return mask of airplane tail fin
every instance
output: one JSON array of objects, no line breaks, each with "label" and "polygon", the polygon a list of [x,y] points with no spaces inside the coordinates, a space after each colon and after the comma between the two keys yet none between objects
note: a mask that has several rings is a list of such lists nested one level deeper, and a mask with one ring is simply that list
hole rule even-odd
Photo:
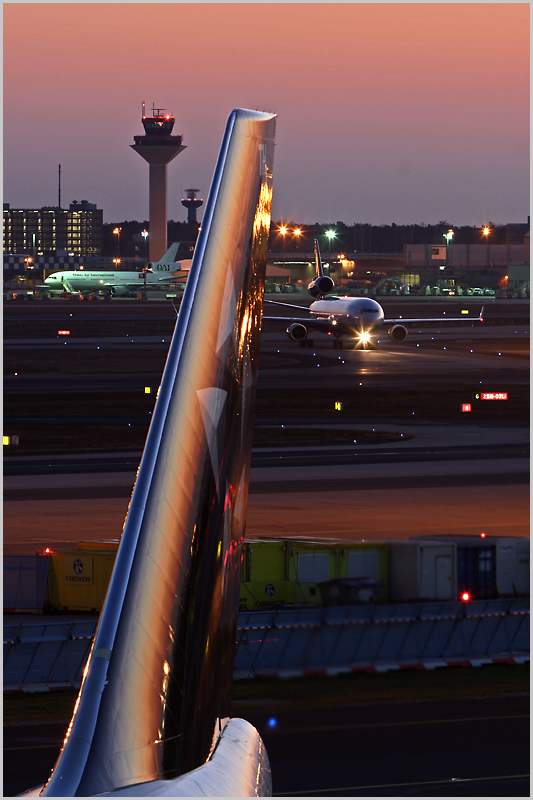
[{"label": "airplane tail fin", "polygon": [[315,267],[316,277],[308,286],[308,291],[311,296],[317,299],[321,299],[334,288],[334,282],[332,278],[324,274],[318,241],[315,238],[314,243]]},{"label": "airplane tail fin", "polygon": [[[240,587],[240,569],[244,536],[263,298],[271,207],[275,115],[237,109],[229,116],[187,283],[105,601],[73,715],[60,756],[43,794],[54,796],[94,795],[131,787],[137,796],[155,792],[154,782],[182,781],[190,771],[214,762],[230,705]],[[224,761],[226,772],[242,784],[227,790],[232,796],[249,796],[269,787],[268,759],[259,745],[255,759],[246,747]],[[217,789],[224,793],[225,783],[219,774]],[[230,751],[234,735],[228,735]]]},{"label": "airplane tail fin", "polygon": [[314,242],[315,269],[317,279],[323,277],[324,275],[321,259],[319,244],[317,239],[315,239]]},{"label": "airplane tail fin", "polygon": [[171,244],[171,245],[163,255],[159,261],[154,264],[174,264],[178,251],[180,243],[179,242],[175,242]]}]

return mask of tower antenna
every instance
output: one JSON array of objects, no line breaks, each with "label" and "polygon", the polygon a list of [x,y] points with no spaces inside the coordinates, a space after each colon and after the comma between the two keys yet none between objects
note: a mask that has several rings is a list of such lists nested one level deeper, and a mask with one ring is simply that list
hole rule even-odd
[{"label": "tower antenna", "polygon": [[61,209],[61,166],[59,163],[58,168],[58,208]]}]

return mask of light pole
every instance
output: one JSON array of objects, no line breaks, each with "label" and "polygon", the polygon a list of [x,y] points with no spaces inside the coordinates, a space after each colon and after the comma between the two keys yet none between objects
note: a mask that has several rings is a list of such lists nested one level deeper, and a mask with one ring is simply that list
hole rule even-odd
[{"label": "light pole", "polygon": [[144,255],[146,261],[147,259],[147,242],[148,232],[145,228],[141,233],[142,236],[144,240]]},{"label": "light pole", "polygon": [[282,236],[282,257],[283,267],[285,266],[284,247],[285,237],[288,231],[288,229],[285,225],[281,225],[279,231]]},{"label": "light pole", "polygon": [[[148,272],[152,273],[153,269],[146,266],[146,267],[142,269],[143,285],[143,300],[146,301],[147,299],[147,274]],[[141,275],[138,276],[141,277]]]},{"label": "light pole", "polygon": [[337,233],[333,230],[331,229],[325,232],[325,234],[328,240],[328,251],[330,257],[331,255],[331,243],[332,239],[336,238]]},{"label": "light pole", "polygon": [[116,243],[116,257],[118,258],[120,254],[119,253],[119,240],[121,229],[120,227],[116,227],[113,231],[113,235],[114,234],[117,236]]},{"label": "light pole", "polygon": [[486,226],[483,229],[483,236],[484,234],[486,240],[487,260],[487,267],[490,267],[490,252],[489,237],[490,231],[491,233],[490,227]]},{"label": "light pole", "polygon": [[442,235],[446,240],[446,267],[451,266],[451,259],[449,256],[449,248],[454,235],[454,231],[450,228],[447,233]]},{"label": "light pole", "polygon": [[299,248],[299,241],[300,241],[299,237],[301,236],[302,232],[301,228],[297,227],[299,228],[295,228],[293,232],[294,234],[297,238],[296,250],[300,249]]}]

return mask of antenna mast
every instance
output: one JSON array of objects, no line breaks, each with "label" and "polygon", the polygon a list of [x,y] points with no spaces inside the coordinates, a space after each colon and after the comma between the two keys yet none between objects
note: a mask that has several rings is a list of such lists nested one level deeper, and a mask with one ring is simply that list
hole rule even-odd
[{"label": "antenna mast", "polygon": [[58,168],[58,206],[60,210],[61,208],[61,166],[59,163]]}]

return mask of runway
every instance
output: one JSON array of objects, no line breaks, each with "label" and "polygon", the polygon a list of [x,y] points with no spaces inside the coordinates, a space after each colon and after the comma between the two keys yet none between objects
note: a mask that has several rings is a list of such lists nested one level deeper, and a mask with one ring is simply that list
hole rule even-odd
[{"label": "runway", "polygon": [[[421,534],[453,534],[499,536],[529,536],[529,429],[520,425],[490,426],[431,425],[427,423],[399,425],[411,438],[396,445],[355,446],[346,449],[352,463],[339,464],[344,448],[328,449],[328,463],[310,464],[313,455],[323,456],[323,448],[291,449],[291,453],[263,450],[254,451],[247,516],[247,536],[251,538],[301,536],[347,539],[402,539]],[[67,459],[68,469],[59,474],[8,475],[4,477],[4,553],[33,553],[44,546],[60,549],[76,547],[80,540],[119,538],[135,478],[136,464],[130,471],[106,472],[103,456],[95,456],[101,471],[76,472],[76,462],[92,461],[81,456]],[[295,463],[286,467],[282,459],[291,457]],[[43,459],[33,458],[34,473]],[[127,458],[136,463],[132,453]]]},{"label": "runway", "polygon": [[[327,336],[316,337],[316,349],[300,349],[269,322],[263,333],[256,421],[265,430],[280,425],[307,427],[310,439],[304,448],[254,448],[247,519],[248,537],[307,535],[341,538],[394,539],[424,533],[512,536],[529,536],[529,413],[516,405],[517,396],[528,410],[529,374],[529,331],[509,324],[412,331],[404,344],[398,346],[387,340],[378,351],[333,350]],[[136,452],[40,454],[4,458],[4,553],[31,553],[44,546],[73,547],[82,539],[119,538],[141,453]],[[138,373],[139,359],[145,347],[153,347],[158,336],[149,335],[157,317],[155,304],[134,306],[149,342],[129,342],[131,356],[126,361],[115,341],[103,336],[111,316],[117,331],[132,332],[132,304],[98,304],[82,310],[71,303],[46,307],[41,325],[53,329],[62,315],[78,324],[79,341],[51,345],[56,372],[41,373],[42,354],[26,373],[6,375],[6,390],[44,398],[34,409],[42,409],[47,391],[76,392],[131,392],[159,382],[158,373]],[[298,390],[312,390],[318,386],[332,407],[342,386],[350,393],[344,395],[363,415],[307,416],[298,406]],[[327,447],[328,429],[389,431],[405,438],[394,443]],[[470,416],[461,413],[460,401],[471,402],[474,387],[510,392],[508,402],[473,406]],[[439,387],[436,397],[451,396],[446,418],[433,419],[418,398],[425,386]],[[89,356],[77,347],[91,344],[107,342],[106,373],[87,372]],[[20,352],[32,357],[34,340],[25,341],[33,309],[23,308],[21,320],[12,319],[10,331],[19,332]],[[37,417],[40,427],[84,425],[73,408],[59,418]],[[494,321],[508,322],[512,308],[503,302],[490,305]],[[368,388],[373,404],[382,396],[391,405],[362,407],[357,395]],[[395,304],[394,313],[424,312],[423,302]],[[95,410],[101,425],[116,426],[116,420]],[[432,314],[451,308],[446,300],[428,308]],[[166,327],[174,323],[167,304],[162,307]],[[417,413],[407,412],[409,397],[418,402]],[[292,406],[281,411],[280,400],[290,395]],[[478,302],[470,301],[471,313],[479,313]],[[127,397],[119,403],[123,414],[128,408]],[[505,409],[512,409],[516,418],[506,418]],[[530,304],[520,304],[522,318]],[[260,405],[262,391],[269,400]]]}]

